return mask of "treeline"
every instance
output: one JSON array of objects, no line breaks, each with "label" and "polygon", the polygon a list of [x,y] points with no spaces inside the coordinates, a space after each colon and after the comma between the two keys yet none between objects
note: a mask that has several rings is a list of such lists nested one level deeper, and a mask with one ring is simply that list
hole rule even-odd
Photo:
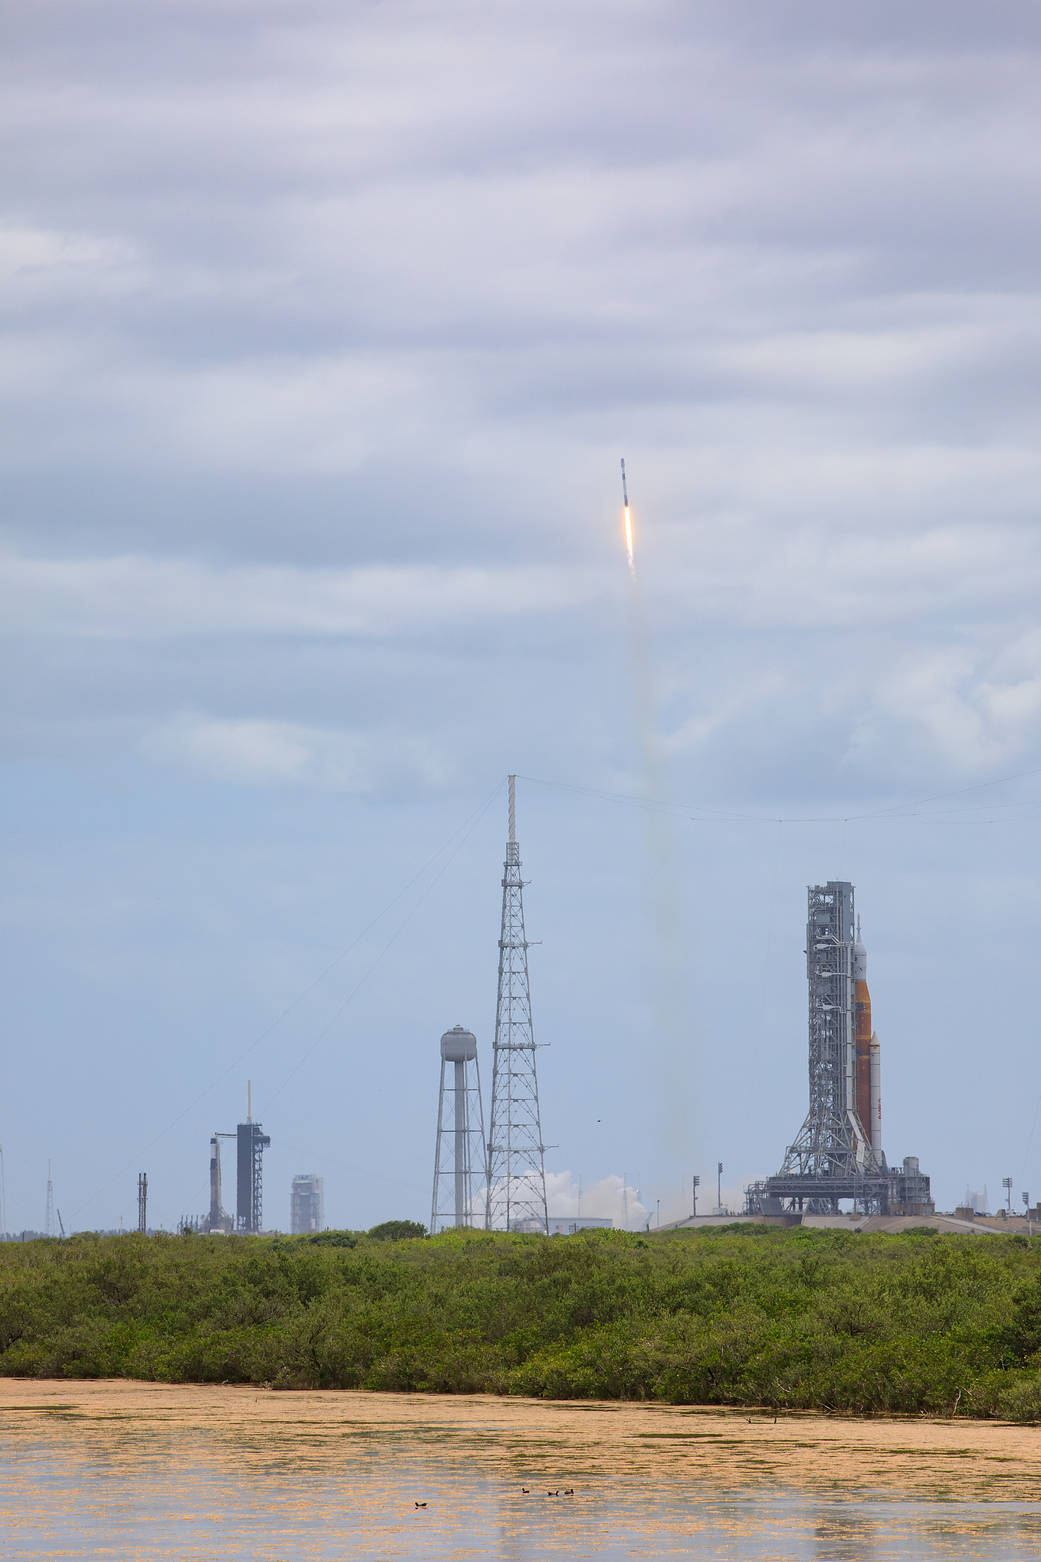
[{"label": "treeline", "polygon": [[393,1240],[394,1232],[322,1233],[314,1237],[90,1236],[0,1246],[0,1375],[122,1377],[165,1381],[262,1383],[276,1387],[473,1392],[809,1409],[859,1414],[918,1413],[1041,1420],[1041,1243],[1021,1236],[955,1237],[920,1231],[891,1237],[756,1226],[635,1236],[603,1231],[556,1239],[465,1231],[419,1240]]}]

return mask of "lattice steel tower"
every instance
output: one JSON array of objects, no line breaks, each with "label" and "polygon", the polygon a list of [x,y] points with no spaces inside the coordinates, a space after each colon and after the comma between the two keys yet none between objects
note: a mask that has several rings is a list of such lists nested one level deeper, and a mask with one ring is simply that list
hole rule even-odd
[{"label": "lattice steel tower", "polygon": [[518,843],[516,838],[515,775],[508,778],[508,839],[504,869],[497,1001],[487,1166],[486,1227],[549,1232],[542,1139],[523,906],[523,884]]},{"label": "lattice steel tower", "polygon": [[854,888],[850,882],[830,881],[825,885],[809,886],[806,953],[809,994],[809,1110],[796,1139],[788,1149],[780,1175],[853,1178],[862,1170],[871,1150],[853,1114],[854,1018]]},{"label": "lattice steel tower", "polygon": [[483,1181],[485,1172],[485,1138],[479,1074],[477,1041],[473,1033],[457,1025],[442,1036],[440,1044],[441,1070],[430,1230],[433,1235],[446,1225],[474,1226],[474,1173]]},{"label": "lattice steel tower", "polygon": [[259,1233],[262,1228],[262,1154],[271,1145],[270,1137],[263,1132],[261,1124],[252,1119],[251,1081],[248,1088],[247,1122],[237,1125],[237,1188],[236,1227],[240,1232]]}]

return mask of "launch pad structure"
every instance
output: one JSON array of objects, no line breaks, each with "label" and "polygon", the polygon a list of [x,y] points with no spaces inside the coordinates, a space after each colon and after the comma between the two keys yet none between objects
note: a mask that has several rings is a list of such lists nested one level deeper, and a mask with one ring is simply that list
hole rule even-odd
[{"label": "launch pad structure", "polygon": [[256,1234],[262,1230],[262,1155],[271,1143],[270,1136],[264,1134],[260,1123],[254,1121],[249,1109],[246,1122],[237,1125],[237,1181],[236,1226],[240,1232]]},{"label": "launch pad structure", "polygon": [[795,1139],[788,1148],[778,1173],[745,1189],[748,1213],[773,1214],[791,1213],[838,1214],[843,1200],[866,1214],[931,1214],[930,1178],[921,1173],[917,1157],[906,1157],[900,1171],[889,1167],[882,1147],[880,1053],[877,1035],[871,1030],[871,1008],[866,976],[867,958],[855,914],[854,886],[846,880],[808,887],[806,950],[809,1008],[809,1110]]},{"label": "launch pad structure", "polygon": [[[250,1081],[247,1087],[247,1114],[245,1122],[238,1124],[234,1132],[216,1131],[211,1135],[209,1170],[210,1203],[208,1214],[196,1223],[198,1229],[209,1232],[238,1232],[256,1234],[262,1230],[262,1154],[271,1144],[270,1137],[252,1117],[252,1087]],[[236,1143],[236,1213],[234,1218],[223,1208],[221,1150],[220,1139],[234,1139]]]}]

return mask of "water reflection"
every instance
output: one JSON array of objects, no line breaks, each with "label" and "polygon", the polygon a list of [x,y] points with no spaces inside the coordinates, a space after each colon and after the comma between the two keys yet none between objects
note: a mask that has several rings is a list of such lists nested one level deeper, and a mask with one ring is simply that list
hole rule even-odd
[{"label": "water reflection", "polygon": [[868,1562],[876,1556],[874,1541],[876,1525],[864,1509],[850,1511],[849,1507],[838,1508],[831,1507],[817,1511],[814,1520],[813,1536],[815,1547],[812,1555],[821,1562]]}]

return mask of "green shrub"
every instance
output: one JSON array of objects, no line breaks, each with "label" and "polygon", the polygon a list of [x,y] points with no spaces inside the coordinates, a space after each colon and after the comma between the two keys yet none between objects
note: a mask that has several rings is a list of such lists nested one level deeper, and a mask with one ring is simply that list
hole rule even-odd
[{"label": "green shrub", "polygon": [[418,1222],[386,1222],[369,1233],[327,1232],[292,1238],[123,1236],[0,1244],[0,1373],[23,1376],[125,1376],[167,1381],[267,1383],[280,1388],[368,1388],[785,1407],[846,1413],[999,1416],[1025,1422],[1041,1420],[1041,1247],[1014,1239],[913,1233],[891,1236],[753,1226],[641,1235],[598,1230],[563,1239],[455,1229],[420,1242]]},{"label": "green shrub", "polygon": [[368,1236],[381,1241],[393,1241],[425,1237],[427,1233],[424,1225],[412,1220],[388,1220],[369,1229]]}]

